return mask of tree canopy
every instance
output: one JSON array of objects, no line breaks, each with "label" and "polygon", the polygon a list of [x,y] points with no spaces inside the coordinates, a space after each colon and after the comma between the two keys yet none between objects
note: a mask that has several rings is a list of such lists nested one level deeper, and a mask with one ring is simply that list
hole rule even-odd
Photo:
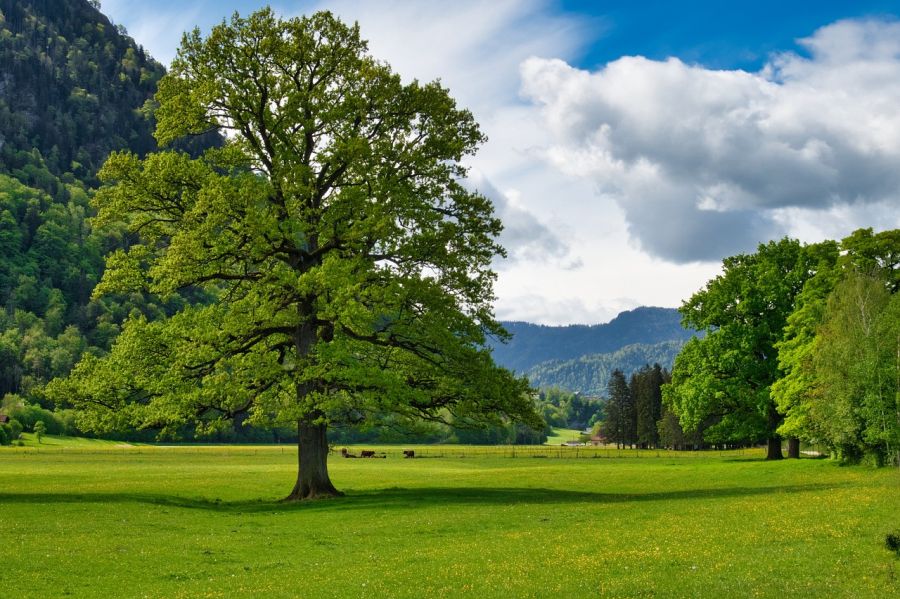
[{"label": "tree canopy", "polygon": [[203,38],[197,30],[186,35],[170,71],[159,83],[156,137],[162,145],[213,130],[223,131],[227,142],[196,159],[172,149],[140,158],[130,152],[113,153],[99,173],[106,185],[96,194],[97,224],[125,223],[142,241],[112,254],[96,294],[141,290],[165,295],[196,287],[208,291],[212,301],[185,306],[169,318],[154,321],[138,316],[127,321],[108,358],[83,360],[69,379],[52,385],[52,392],[83,408],[85,426],[100,429],[123,426],[179,426],[189,421],[212,429],[243,413],[256,425],[295,423],[299,437],[299,474],[291,499],[337,494],[328,476],[326,427],[389,413],[411,419],[522,420],[540,429],[526,381],[493,364],[485,337],[506,335],[492,315],[493,257],[504,252],[495,240],[502,228],[487,198],[464,187],[462,159],[475,151],[484,138],[470,112],[460,108],[438,83],[403,82],[387,65],[371,57],[357,27],[346,25],[327,12],[280,21],[266,8],[245,18],[236,15]]},{"label": "tree canopy", "polygon": [[665,387],[666,400],[687,430],[693,430],[712,416],[717,422],[706,431],[706,439],[724,442],[767,439],[769,443],[769,458],[776,459],[782,456],[777,431],[781,418],[770,395],[770,387],[780,376],[775,345],[781,339],[786,320],[794,308],[794,300],[813,271],[810,256],[796,240],[785,239],[760,246],[755,254],[741,254],[723,260],[723,274],[711,281],[681,306],[685,324],[706,332],[705,337],[690,340],[676,359],[671,384]]},{"label": "tree canopy", "polygon": [[[870,229],[859,229],[840,242],[830,241],[807,245],[788,239],[761,245],[755,254],[734,256],[723,261],[724,272],[682,305],[685,323],[707,331],[705,337],[690,340],[676,359],[671,384],[664,387],[665,403],[688,433],[702,429],[704,440],[720,443],[769,440],[769,458],[781,457],[780,435],[793,440],[789,447],[793,457],[799,457],[799,439],[818,445],[840,459],[855,461],[867,457],[878,463],[900,463],[900,299],[900,230],[875,233]],[[677,432],[674,420],[666,414],[663,428]]]},{"label": "tree canopy", "polygon": [[839,243],[831,242],[808,248],[818,257],[815,275],[807,281],[797,300],[797,308],[788,318],[783,340],[777,344],[779,364],[785,375],[772,386],[772,396],[785,418],[780,431],[823,446],[838,457],[854,461],[870,455],[877,463],[900,462],[900,346],[897,292],[900,288],[900,231],[894,230],[875,233],[870,229],[859,229]]}]

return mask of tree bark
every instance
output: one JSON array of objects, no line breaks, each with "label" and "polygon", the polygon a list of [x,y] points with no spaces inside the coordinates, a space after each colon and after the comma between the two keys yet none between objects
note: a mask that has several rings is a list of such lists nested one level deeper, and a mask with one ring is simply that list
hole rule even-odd
[{"label": "tree bark", "polygon": [[294,501],[342,496],[343,494],[334,487],[329,477],[327,467],[327,459],[329,450],[326,433],[327,427],[323,424],[309,424],[299,420],[298,425],[298,458],[299,464],[297,481],[291,493],[285,500]]},{"label": "tree bark", "polygon": [[800,459],[800,442],[798,438],[788,438],[788,458],[795,459]]},{"label": "tree bark", "polygon": [[780,460],[784,457],[782,452],[781,439],[779,436],[775,435],[768,438],[767,443],[767,453],[766,460]]},{"label": "tree bark", "polygon": [[767,449],[767,453],[766,460],[780,460],[784,458],[781,444],[782,440],[780,436],[775,432],[779,425],[781,419],[778,413],[774,402],[770,401],[767,407],[767,425],[768,430]]}]

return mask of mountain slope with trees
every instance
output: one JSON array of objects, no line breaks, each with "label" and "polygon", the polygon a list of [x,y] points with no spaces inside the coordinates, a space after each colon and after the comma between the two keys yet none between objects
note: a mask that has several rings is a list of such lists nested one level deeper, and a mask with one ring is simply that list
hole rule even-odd
[{"label": "mountain slope with trees", "polygon": [[[525,372],[545,362],[574,360],[585,356],[615,352],[627,346],[636,344],[649,345],[673,341],[684,342],[696,333],[684,328],[681,323],[681,316],[676,309],[653,307],[640,307],[621,313],[608,323],[596,325],[547,326],[522,322],[502,322],[503,326],[513,335],[512,340],[505,344],[496,341],[492,343],[493,355],[498,364],[520,372]],[[653,358],[650,362],[658,361],[663,364],[663,359]],[[605,382],[601,387],[605,389]]]},{"label": "mountain slope with trees", "polygon": [[0,156],[3,168],[24,183],[53,192],[58,185],[43,169],[69,183],[76,180],[95,182],[95,174],[111,150],[127,148],[142,154],[154,149],[151,97],[165,70],[118,27],[113,24],[91,3],[81,0],[0,0]]},{"label": "mountain slope with trees", "polygon": [[127,236],[113,228],[100,235],[90,227],[89,190],[97,169],[111,149],[127,147],[143,153],[155,147],[150,116],[144,110],[164,69],[106,19],[94,6],[82,0],[0,1],[0,233],[0,384],[0,398],[8,393],[40,402],[40,386],[52,377],[66,375],[83,353],[106,351],[129,311],[138,309],[152,316],[162,310],[141,296],[91,300],[91,292],[104,270],[103,255],[129,242]]},{"label": "mountain slope with trees", "polygon": [[[153,95],[165,69],[99,12],[95,4],[82,0],[0,0],[0,258],[0,409],[29,427],[41,419],[53,434],[72,432],[73,419],[61,412],[50,413],[51,403],[42,395],[45,382],[66,375],[84,354],[105,354],[119,332],[120,325],[129,315],[139,313],[153,320],[177,309],[192,292],[171,295],[165,301],[147,294],[123,294],[92,300],[92,291],[104,271],[104,255],[137,241],[121,227],[110,227],[101,232],[92,228],[90,200],[98,169],[111,150],[126,149],[142,154],[156,148],[153,132]],[[182,149],[197,149],[217,144],[215,135],[196,140]]]},{"label": "mountain slope with trees", "polygon": [[591,396],[602,396],[606,394],[610,378],[615,370],[621,370],[627,377],[646,365],[656,363],[670,370],[676,356],[683,345],[683,341],[674,340],[651,344],[631,344],[612,352],[586,355],[570,360],[553,360],[536,365],[525,372],[533,386],[540,388],[558,387],[567,391],[576,392]]}]

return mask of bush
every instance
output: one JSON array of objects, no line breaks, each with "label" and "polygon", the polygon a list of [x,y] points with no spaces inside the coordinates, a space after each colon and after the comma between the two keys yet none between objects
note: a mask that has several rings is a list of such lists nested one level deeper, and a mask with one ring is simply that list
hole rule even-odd
[{"label": "bush", "polygon": [[15,419],[10,419],[10,421],[0,426],[0,445],[10,445],[18,439],[23,429],[22,425]]},{"label": "bush", "polygon": [[20,422],[16,418],[11,418],[8,424],[6,425],[7,429],[7,433],[9,437],[10,441],[18,440],[24,428]]},{"label": "bush", "polygon": [[894,552],[900,557],[900,528],[890,533],[888,533],[885,538],[885,547],[889,550]]},{"label": "bush", "polygon": [[46,434],[59,435],[66,435],[71,434],[74,423],[70,415],[66,412],[57,413],[43,408],[37,405],[28,403],[21,400],[17,402],[4,401],[11,417],[19,421],[26,430],[33,430],[36,422],[43,422]]}]

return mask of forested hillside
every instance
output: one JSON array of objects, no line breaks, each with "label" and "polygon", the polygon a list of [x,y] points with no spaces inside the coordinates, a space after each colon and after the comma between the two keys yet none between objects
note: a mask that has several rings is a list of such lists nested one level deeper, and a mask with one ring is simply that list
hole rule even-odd
[{"label": "forested hillside", "polygon": [[81,0],[0,0],[0,156],[3,170],[25,183],[56,193],[59,185],[46,171],[68,183],[75,181],[94,181],[97,170],[111,150],[127,148],[142,154],[155,148],[149,101],[165,69],[88,2]]},{"label": "forested hillside", "polygon": [[183,301],[176,296],[167,306],[157,300],[138,295],[91,300],[91,292],[102,274],[104,254],[133,240],[113,227],[101,233],[91,229],[89,199],[97,170],[111,150],[127,148],[142,154],[155,148],[150,100],[164,69],[85,0],[0,1],[0,188],[0,371],[0,397],[10,393],[6,403],[30,401],[42,404],[41,384],[54,377],[67,374],[84,352],[100,353],[108,349],[123,320],[135,309],[152,316]]},{"label": "forested hillside", "polygon": [[618,369],[628,376],[646,365],[655,363],[667,369],[671,369],[674,360],[683,345],[682,341],[675,340],[652,344],[631,344],[613,352],[587,355],[571,360],[557,360],[541,363],[527,370],[526,374],[533,385],[540,388],[555,387],[592,396],[605,396],[611,374]]},{"label": "forested hillside", "polygon": [[[623,312],[608,323],[597,325],[546,326],[522,322],[503,322],[504,326],[514,336],[508,344],[494,343],[494,358],[500,365],[525,373],[540,364],[550,361],[567,361],[590,355],[607,354],[635,344],[650,345],[672,341],[684,342],[696,333],[681,327],[681,316],[676,309],[652,307],[641,307]],[[648,362],[671,363],[664,356],[652,357]]]}]

